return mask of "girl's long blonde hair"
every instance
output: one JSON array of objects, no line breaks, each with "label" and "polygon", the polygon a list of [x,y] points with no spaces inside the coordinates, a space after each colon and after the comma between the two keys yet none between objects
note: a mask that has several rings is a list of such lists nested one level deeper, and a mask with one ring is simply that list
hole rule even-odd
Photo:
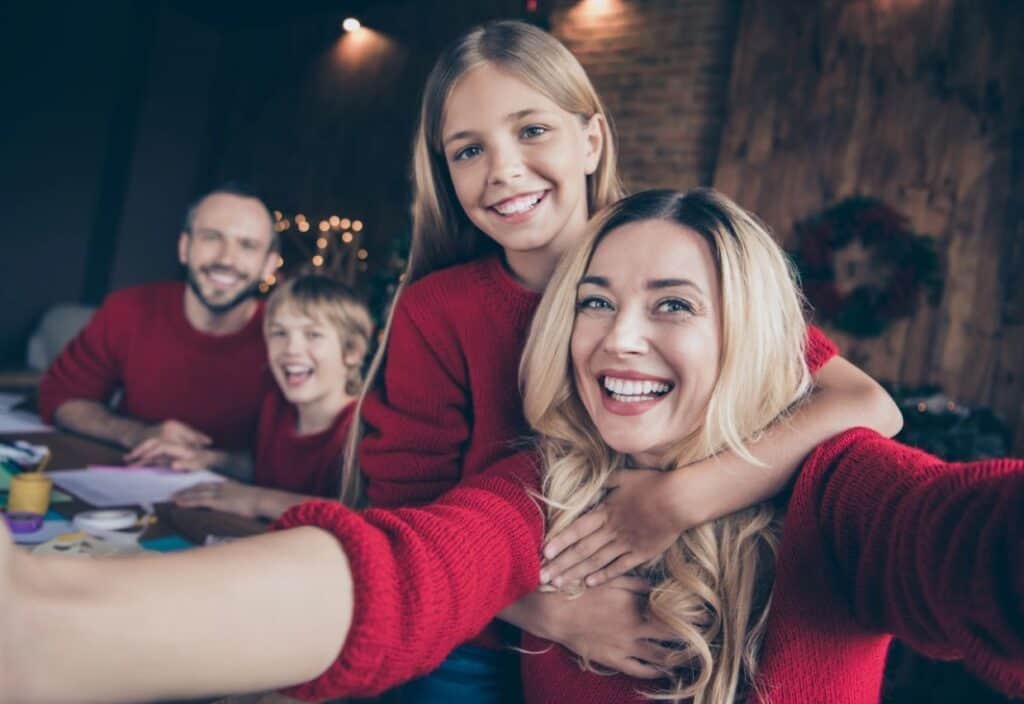
[{"label": "girl's long blonde hair", "polygon": [[425,84],[413,154],[412,240],[407,267],[392,301],[384,330],[366,377],[346,447],[341,499],[354,506],[363,500],[356,452],[362,429],[361,412],[366,392],[371,388],[383,363],[395,305],[405,286],[434,271],[499,251],[498,244],[471,224],[456,197],[442,148],[442,131],[447,101],[458,80],[468,72],[485,64],[495,66],[536,89],[566,111],[588,121],[595,115],[602,116],[603,149],[594,173],[587,176],[588,213],[603,208],[624,195],[617,169],[615,144],[609,116],[581,65],[568,49],[548,33],[521,21],[490,22],[469,30],[446,49],[435,64]]},{"label": "girl's long blonde hair", "polygon": [[[807,394],[811,379],[803,356],[806,333],[802,302],[791,265],[762,223],[725,197],[707,188],[688,192],[644,191],[618,202],[595,217],[580,245],[563,260],[549,285],[535,317],[520,368],[526,418],[538,435],[544,463],[543,491],[548,508],[549,534],[556,534],[603,498],[609,475],[630,465],[630,459],[607,447],[578,397],[570,356],[570,342],[575,317],[576,289],[603,237],[625,224],[660,219],[694,230],[707,240],[713,254],[721,286],[722,342],[719,373],[702,418],[694,430],[678,442],[663,470],[701,460],[728,449],[758,464],[748,447]],[[762,504],[689,530],[659,558],[640,570],[654,585],[649,600],[650,612],[670,626],[679,643],[672,661],[671,687],[648,696],[673,701],[693,698],[696,703],[733,701],[751,687],[766,621],[779,525],[771,505]]]}]

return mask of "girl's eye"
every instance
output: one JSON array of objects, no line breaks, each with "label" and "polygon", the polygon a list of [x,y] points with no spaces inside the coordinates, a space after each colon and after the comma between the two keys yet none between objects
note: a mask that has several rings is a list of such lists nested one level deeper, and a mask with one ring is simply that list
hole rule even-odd
[{"label": "girl's eye", "polygon": [[694,313],[694,307],[691,303],[683,299],[673,298],[660,301],[657,305],[656,310],[662,313]]},{"label": "girl's eye", "polygon": [[319,339],[323,337],[323,333],[314,330],[312,331],[308,331],[306,335],[308,339]]},{"label": "girl's eye", "polygon": [[598,296],[588,296],[578,300],[576,307],[578,311],[597,311],[612,310],[612,306],[609,301]]},{"label": "girl's eye", "polygon": [[274,338],[282,338],[286,336],[286,333],[282,330],[271,330],[269,333],[269,337]]},{"label": "girl's eye", "polygon": [[533,138],[541,136],[549,131],[546,127],[539,125],[531,125],[524,128],[521,133],[522,137],[527,138]]},{"label": "girl's eye", "polygon": [[455,152],[452,158],[453,161],[457,161],[466,160],[478,156],[481,152],[480,146],[470,145]]}]

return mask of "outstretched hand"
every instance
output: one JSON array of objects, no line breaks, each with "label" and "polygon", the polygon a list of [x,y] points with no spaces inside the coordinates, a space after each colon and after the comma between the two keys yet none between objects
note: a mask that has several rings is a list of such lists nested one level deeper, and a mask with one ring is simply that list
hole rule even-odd
[{"label": "outstretched hand", "polygon": [[630,469],[616,472],[609,480],[607,487],[611,490],[604,500],[565,529],[550,538],[542,552],[546,561],[541,570],[541,581],[559,588],[583,580],[588,587],[597,586],[626,573],[663,553],[679,537],[680,533],[693,526],[683,517],[680,504],[674,493],[673,478],[676,473],[644,469]]}]

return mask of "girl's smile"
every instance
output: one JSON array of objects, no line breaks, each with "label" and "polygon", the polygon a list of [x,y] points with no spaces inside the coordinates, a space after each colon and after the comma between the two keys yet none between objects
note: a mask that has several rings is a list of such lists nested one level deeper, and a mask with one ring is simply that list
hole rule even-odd
[{"label": "girl's smile", "polygon": [[532,287],[542,288],[561,255],[576,241],[588,218],[587,178],[597,167],[603,143],[600,115],[586,120],[559,107],[553,100],[509,73],[485,63],[459,78],[447,101],[442,129],[442,146],[456,197],[471,223],[505,249],[506,259],[515,274]]}]

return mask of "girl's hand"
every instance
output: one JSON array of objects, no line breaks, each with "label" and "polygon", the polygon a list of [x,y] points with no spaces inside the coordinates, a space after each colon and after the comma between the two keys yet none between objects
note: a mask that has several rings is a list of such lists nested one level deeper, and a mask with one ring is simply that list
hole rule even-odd
[{"label": "girl's hand", "polygon": [[251,518],[260,517],[258,507],[261,489],[230,480],[200,483],[176,493],[170,499],[178,505],[185,507],[203,507],[232,513]]},{"label": "girl's hand", "polygon": [[164,466],[179,471],[192,471],[204,469],[212,469],[222,464],[225,458],[225,453],[190,444],[185,444],[154,437],[144,441],[123,457],[126,463],[147,466]]},{"label": "girl's hand", "polygon": [[530,633],[558,643],[595,664],[638,678],[651,679],[663,676],[667,657],[671,650],[660,643],[675,640],[672,632],[660,622],[649,619],[646,614],[646,597],[650,587],[642,578],[620,577],[601,587],[585,590],[580,596],[572,597],[556,592],[533,592],[515,604],[516,617],[508,619]]},{"label": "girl's hand", "polygon": [[607,485],[613,489],[602,502],[549,540],[543,551],[546,561],[541,570],[541,581],[559,588],[582,579],[591,588],[621,575],[662,554],[679,536],[681,532],[696,524],[682,516],[681,501],[677,495],[678,470],[667,472],[639,469],[617,471]]}]

